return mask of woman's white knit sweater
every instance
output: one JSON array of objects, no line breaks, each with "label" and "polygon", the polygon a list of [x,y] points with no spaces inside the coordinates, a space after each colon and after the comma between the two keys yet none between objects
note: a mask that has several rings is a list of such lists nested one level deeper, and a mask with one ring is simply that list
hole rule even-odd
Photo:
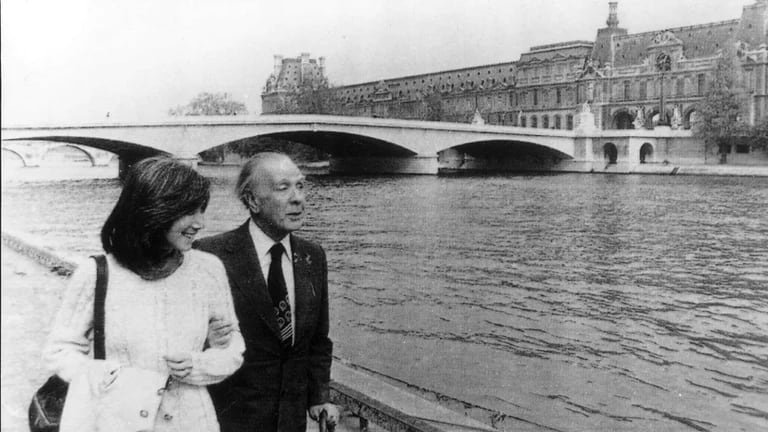
[{"label": "woman's white knit sweater", "polygon": [[[155,419],[154,431],[197,431],[214,432],[219,430],[214,409],[205,385],[220,382],[239,368],[243,361],[244,344],[237,322],[224,265],[215,256],[196,250],[185,252],[182,265],[172,274],[164,279],[148,281],[117,263],[113,256],[108,255],[108,284],[105,308],[105,348],[107,362],[116,361],[122,365],[155,371],[167,375],[169,371],[164,356],[180,352],[192,353],[193,370],[182,382],[174,381],[163,394],[160,408]],[[94,260],[86,260],[78,267],[72,277],[53,325],[48,344],[44,351],[44,359],[52,371],[67,381],[88,370],[103,370],[102,363],[89,355],[92,337],[96,268]],[[226,348],[204,348],[210,321],[215,318],[224,319],[234,324],[233,338]],[[86,373],[86,376],[101,378],[100,374]],[[96,430],[108,430],[107,425],[97,426]]]}]

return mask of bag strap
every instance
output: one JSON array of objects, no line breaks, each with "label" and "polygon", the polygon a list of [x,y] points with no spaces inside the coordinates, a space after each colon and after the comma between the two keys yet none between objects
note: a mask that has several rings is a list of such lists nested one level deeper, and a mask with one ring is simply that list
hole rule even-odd
[{"label": "bag strap", "polygon": [[103,255],[95,255],[91,257],[96,261],[97,267],[96,286],[94,304],[94,358],[103,360],[105,357],[105,337],[104,333],[105,319],[105,306],[106,292],[108,280],[108,271],[106,257]]}]

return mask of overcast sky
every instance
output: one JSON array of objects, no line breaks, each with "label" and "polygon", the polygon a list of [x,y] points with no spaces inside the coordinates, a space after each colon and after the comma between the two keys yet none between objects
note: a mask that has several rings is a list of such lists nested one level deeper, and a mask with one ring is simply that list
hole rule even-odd
[{"label": "overcast sky", "polygon": [[[112,122],[163,119],[169,107],[186,104],[198,92],[226,92],[246,104],[251,113],[260,113],[260,92],[273,67],[273,54],[295,57],[304,52],[326,57],[327,74],[332,84],[342,85],[435,71],[516,60],[532,46],[571,40],[594,40],[596,29],[605,25],[608,12],[608,0],[268,0],[230,1],[132,0],[3,0],[0,6],[2,41],[2,119],[3,125],[104,121],[108,111]],[[619,24],[633,33],[738,18],[743,7],[755,0],[618,0]]]}]

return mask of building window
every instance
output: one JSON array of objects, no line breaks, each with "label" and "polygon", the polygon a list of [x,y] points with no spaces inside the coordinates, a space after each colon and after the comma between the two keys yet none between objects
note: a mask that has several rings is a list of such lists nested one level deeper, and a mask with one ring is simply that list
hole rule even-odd
[{"label": "building window", "polygon": [[628,81],[624,81],[623,84],[623,100],[630,100],[630,82]]},{"label": "building window", "polygon": [[737,144],[735,147],[735,153],[741,153],[746,154],[750,152],[750,146],[746,144]]},{"label": "building window", "polygon": [[581,86],[580,84],[576,86],[576,103],[579,104],[582,102],[582,84]]},{"label": "building window", "polygon": [[704,94],[705,90],[705,75],[703,74],[698,74],[697,79],[697,95],[701,96]]},{"label": "building window", "polygon": [[559,115],[555,115],[554,117],[555,129],[561,129],[561,116]]},{"label": "building window", "polygon": [[556,90],[556,102],[559,106],[561,104],[562,100],[561,93],[561,89],[559,88],[557,89]]},{"label": "building window", "polygon": [[533,92],[533,104],[534,106],[538,105],[538,89],[534,89]]},{"label": "building window", "polygon": [[520,120],[520,127],[527,127],[527,120],[525,116],[522,116]]},{"label": "building window", "polygon": [[532,116],[531,119],[531,127],[533,128],[537,128],[538,126],[538,120],[536,116]]},{"label": "building window", "polygon": [[542,128],[547,129],[549,128],[549,119],[548,115],[544,115],[542,118]]},{"label": "building window", "polygon": [[567,130],[573,130],[573,115],[569,114],[568,114],[566,118],[566,126]]},{"label": "building window", "polygon": [[684,78],[681,77],[676,80],[676,94],[679,98],[684,96]]},{"label": "building window", "polygon": [[639,99],[642,100],[646,100],[647,98],[647,85],[648,85],[647,81],[641,81],[639,87]]}]

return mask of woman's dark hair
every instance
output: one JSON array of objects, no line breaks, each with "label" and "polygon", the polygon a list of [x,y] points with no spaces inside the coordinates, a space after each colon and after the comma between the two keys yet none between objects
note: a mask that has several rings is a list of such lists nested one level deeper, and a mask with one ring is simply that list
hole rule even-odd
[{"label": "woman's dark hair", "polygon": [[199,208],[206,209],[210,196],[210,181],[192,168],[168,157],[152,157],[136,163],[127,174],[121,194],[114,208],[104,224],[101,233],[102,246],[105,252],[113,254],[119,263],[131,270],[140,274],[161,264],[171,251],[167,242],[165,235],[175,221],[181,217],[194,212]]}]

